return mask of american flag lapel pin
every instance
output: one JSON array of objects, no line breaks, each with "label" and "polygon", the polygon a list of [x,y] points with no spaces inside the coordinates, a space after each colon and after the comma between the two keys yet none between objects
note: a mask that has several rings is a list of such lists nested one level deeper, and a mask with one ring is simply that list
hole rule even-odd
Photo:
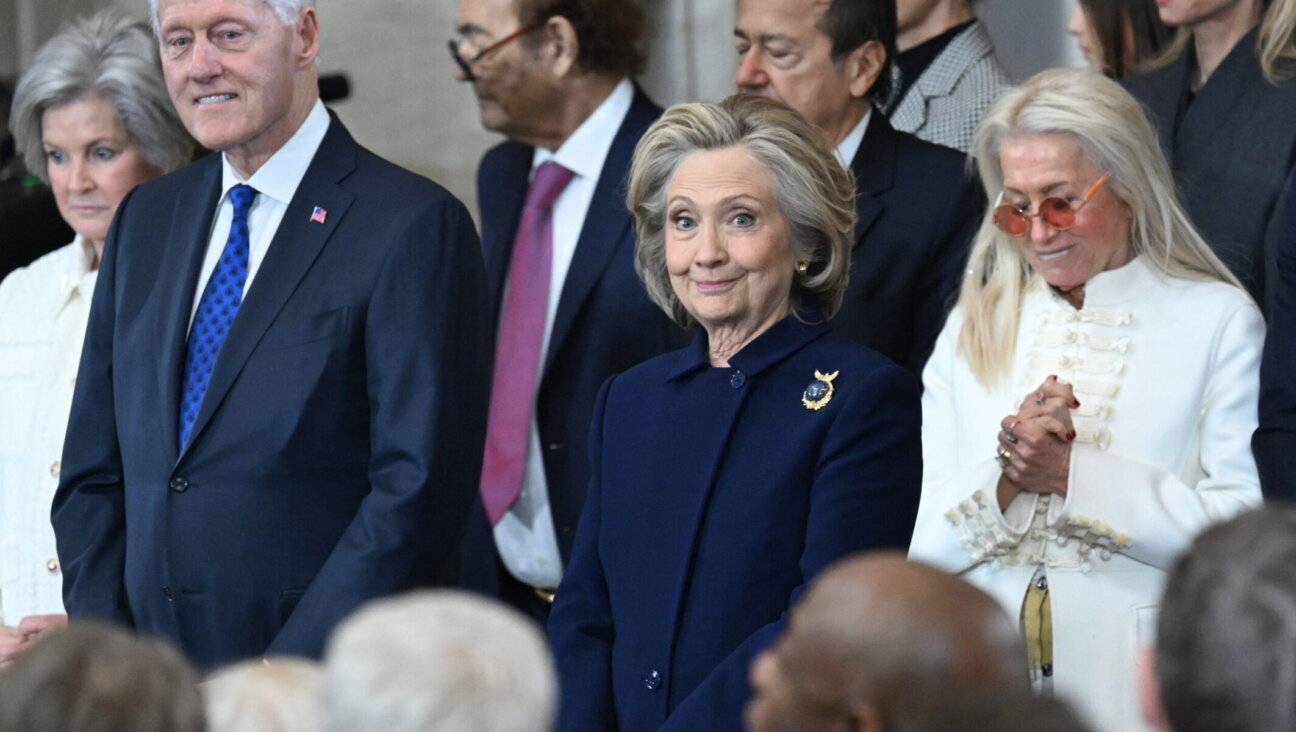
[{"label": "american flag lapel pin", "polygon": [[327,216],[327,211],[323,208],[317,205],[313,210],[310,221],[315,223],[324,224]]}]

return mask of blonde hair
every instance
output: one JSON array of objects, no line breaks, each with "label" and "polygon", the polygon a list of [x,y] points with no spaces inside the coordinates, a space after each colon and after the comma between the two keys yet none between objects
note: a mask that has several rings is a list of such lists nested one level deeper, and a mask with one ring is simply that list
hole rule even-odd
[{"label": "blonde hair", "polygon": [[[1133,252],[1152,268],[1172,277],[1225,282],[1240,287],[1239,283],[1196,231],[1177,199],[1174,183],[1155,133],[1138,102],[1115,81],[1089,70],[1053,69],[1038,74],[1023,85],[1005,92],[986,114],[977,133],[973,148],[984,188],[993,199],[1004,186],[999,150],[1006,141],[1044,134],[1059,134],[1071,137],[1094,167],[1110,176],[1104,188],[1126,206],[1131,216],[1130,239]],[[1038,278],[1021,253],[1015,239],[994,226],[989,208],[973,243],[958,302],[964,318],[957,345],[980,382],[988,387],[1009,372],[1016,346],[1022,297]]]},{"label": "blonde hair", "polygon": [[827,136],[786,105],[758,96],[735,94],[717,103],[697,103],[672,106],[645,134],[636,147],[629,175],[627,206],[635,217],[637,229],[635,268],[651,300],[684,328],[696,324],[673,291],[665,262],[665,215],[668,183],[682,160],[693,152],[740,147],[769,175],[796,260],[807,263],[806,271],[794,276],[790,301],[794,313],[803,306],[816,302],[824,318],[831,318],[840,307],[849,276],[855,215],[853,179],[835,157]]},{"label": "blonde hair", "polygon": [[[1261,0],[1262,15],[1256,43],[1257,54],[1263,75],[1270,83],[1277,84],[1296,75],[1296,66],[1284,62],[1296,61],[1296,0]],[[1146,65],[1146,70],[1160,68],[1174,61],[1184,52],[1192,37],[1191,28],[1183,27],[1161,53]]]},{"label": "blonde hair", "polygon": [[239,732],[245,730],[256,730],[260,732],[317,732],[321,729],[323,673],[317,664],[301,659],[284,657],[242,662],[222,670],[208,679],[201,689],[208,721],[208,732]]}]

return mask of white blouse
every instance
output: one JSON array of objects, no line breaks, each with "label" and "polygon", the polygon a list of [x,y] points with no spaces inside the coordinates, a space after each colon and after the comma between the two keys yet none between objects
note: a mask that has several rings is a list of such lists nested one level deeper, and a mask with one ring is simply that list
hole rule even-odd
[{"label": "white blouse", "polygon": [[85,330],[97,272],[90,269],[95,257],[93,248],[79,237],[73,242],[8,275],[0,285],[0,624],[15,626],[25,615],[62,613],[62,580],[50,518],[50,505],[58,483],[60,460]]},{"label": "white blouse", "polygon": [[[1258,308],[1242,290],[1224,284],[1168,278],[1137,257],[1124,267],[1099,274],[1087,282],[1084,309],[1077,310],[1037,278],[1025,295],[1011,374],[989,390],[978,382],[957,350],[962,312],[951,314],[924,373],[924,485],[910,556],[956,572],[997,598],[1013,618],[1019,618],[1026,586],[1038,567],[1046,571],[1053,616],[1053,685],[1102,730],[1142,730],[1135,684],[1135,651],[1153,640],[1156,609],[1166,568],[1204,526],[1261,503],[1259,483],[1249,441],[1257,421],[1258,372],[1265,327]],[[999,424],[1052,373],[1072,385],[1081,407],[1072,411],[1077,437],[1071,448],[1069,487],[1065,497],[1021,493],[1001,513],[995,496],[1000,470],[995,460]]]}]

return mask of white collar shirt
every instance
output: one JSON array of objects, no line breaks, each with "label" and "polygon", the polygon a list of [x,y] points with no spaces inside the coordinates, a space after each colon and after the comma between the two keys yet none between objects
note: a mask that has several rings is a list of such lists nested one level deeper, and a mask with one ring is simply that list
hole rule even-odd
[{"label": "white collar shirt", "polygon": [[324,105],[318,101],[293,136],[250,177],[244,180],[235,170],[226,157],[222,154],[222,182],[221,195],[209,238],[205,257],[191,305],[190,324],[195,316],[203,291],[215,268],[225,246],[233,219],[233,204],[229,197],[229,190],[240,183],[252,186],[258,193],[249,212],[249,261],[247,278],[244,287],[244,297],[248,293],[291,201],[318,149],[327,131],[330,121]]},{"label": "white collar shirt", "polygon": [[872,114],[871,104],[865,114],[848,135],[836,146],[834,153],[838,160],[847,170],[851,169],[852,162],[857,154]]}]

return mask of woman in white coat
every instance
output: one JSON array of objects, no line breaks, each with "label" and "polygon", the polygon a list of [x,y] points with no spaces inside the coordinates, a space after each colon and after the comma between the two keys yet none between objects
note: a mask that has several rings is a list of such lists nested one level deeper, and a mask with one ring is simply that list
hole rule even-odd
[{"label": "woman in white coat", "polygon": [[195,149],[168,96],[158,61],[158,45],[147,25],[113,10],[66,25],[39,50],[16,87],[11,122],[15,141],[29,170],[51,185],[61,216],[77,234],[74,241],[15,271],[0,282],[0,669],[41,631],[65,621],[61,599],[62,580],[50,518],[50,504],[58,483],[61,453],[92,294],[107,231],[119,202],[136,185],[188,163]]},{"label": "woman in white coat", "polygon": [[1029,650],[1027,664],[1035,687],[1065,695],[1102,730],[1140,730],[1134,667],[1137,648],[1150,641],[1164,569],[1202,527],[1260,502],[1261,493],[1248,440],[1256,425],[1259,362],[1264,328],[1259,310],[1191,225],[1175,197],[1174,185],[1153,130],[1135,100],[1116,83],[1091,71],[1051,70],[1001,97],[981,124],[974,149],[985,189],[997,196],[974,243],[961,293],[924,373],[924,485],[910,556],[954,571],[996,597],[1021,624]]}]

